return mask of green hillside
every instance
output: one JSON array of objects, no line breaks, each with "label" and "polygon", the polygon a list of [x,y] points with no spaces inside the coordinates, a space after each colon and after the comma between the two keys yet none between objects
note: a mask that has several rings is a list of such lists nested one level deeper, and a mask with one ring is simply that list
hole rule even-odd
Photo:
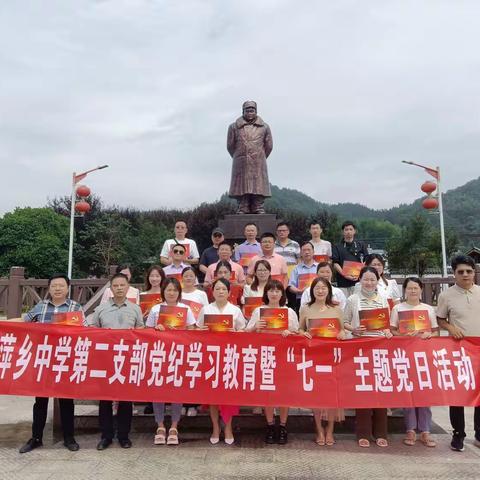
[{"label": "green hillside", "polygon": [[[352,203],[327,204],[319,202],[298,190],[287,188],[282,188],[272,185],[272,197],[266,201],[266,208],[272,210],[286,210],[314,216],[320,210],[325,209],[328,213],[337,215],[340,220],[350,219],[358,221],[367,219],[388,221],[392,224],[401,226],[406,225],[414,214],[425,212],[421,205],[422,197],[410,204],[404,204],[390,209],[378,210],[372,209],[360,204]],[[446,228],[455,230],[463,245],[468,246],[474,243],[479,243],[480,235],[480,218],[478,211],[480,204],[480,177],[459,187],[450,190],[443,194],[444,214]],[[432,224],[438,225],[438,215],[433,213],[427,216]]]}]

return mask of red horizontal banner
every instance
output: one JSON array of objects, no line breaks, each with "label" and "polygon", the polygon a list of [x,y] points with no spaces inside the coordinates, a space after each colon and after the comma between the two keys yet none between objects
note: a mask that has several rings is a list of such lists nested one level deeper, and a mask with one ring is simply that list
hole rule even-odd
[{"label": "red horizontal banner", "polygon": [[412,337],[374,338],[342,341],[291,336],[285,338],[277,334],[245,333],[214,333],[203,331],[114,330],[24,323],[0,322],[0,394],[73,398],[244,405],[308,407],[397,407],[451,405],[475,406],[480,404],[480,336],[457,341],[446,337],[423,340]]}]

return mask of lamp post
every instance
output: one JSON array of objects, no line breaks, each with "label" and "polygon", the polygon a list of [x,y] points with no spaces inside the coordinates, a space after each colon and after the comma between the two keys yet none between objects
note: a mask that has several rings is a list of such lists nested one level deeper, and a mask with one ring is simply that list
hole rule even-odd
[{"label": "lamp post", "polygon": [[94,171],[103,169],[108,167],[108,165],[102,165],[87,171],[79,174],[73,173],[71,199],[70,226],[69,248],[68,261],[68,270],[67,275],[70,280],[72,276],[73,262],[73,249],[74,227],[75,206],[76,202],[76,198],[77,192],[76,193],[77,184],[83,179],[90,173]]},{"label": "lamp post", "polygon": [[[413,162],[407,161],[401,161],[403,163],[416,166],[422,168],[430,175],[434,177],[437,181],[437,186],[438,208],[440,223],[441,246],[442,250],[442,266],[443,276],[446,277],[448,276],[447,268],[446,251],[445,233],[444,224],[443,207],[442,200],[442,193],[440,185],[440,167],[433,168],[418,164]],[[424,208],[432,208],[425,205],[424,203]]]}]

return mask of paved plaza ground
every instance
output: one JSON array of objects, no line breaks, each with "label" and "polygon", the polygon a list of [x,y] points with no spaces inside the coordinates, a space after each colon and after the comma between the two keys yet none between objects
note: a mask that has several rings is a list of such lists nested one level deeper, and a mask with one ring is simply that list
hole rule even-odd
[{"label": "paved plaza ground", "polygon": [[[253,433],[237,432],[235,445],[209,445],[207,433],[181,433],[182,442],[178,447],[156,446],[152,444],[153,434],[132,433],[133,449],[123,450],[116,443],[106,451],[100,452],[95,449],[99,434],[78,434],[76,438],[82,448],[74,454],[66,450],[60,442],[54,443],[49,425],[43,447],[27,454],[20,455],[17,450],[30,436],[32,398],[0,396],[0,479],[53,480],[124,479],[134,480],[165,479],[278,479],[330,479],[381,480],[445,479],[480,480],[480,449],[472,444],[472,409],[466,409],[468,428],[465,453],[452,452],[449,447],[450,435],[446,433],[435,434],[439,446],[429,449],[420,444],[409,448],[402,444],[402,434],[391,435],[389,448],[383,449],[373,446],[369,449],[359,449],[352,434],[337,434],[337,444],[332,447],[319,447],[314,443],[312,434],[291,433],[287,446],[266,446],[263,441],[263,432]],[[438,426],[449,432],[448,408],[434,408],[434,419]]]}]

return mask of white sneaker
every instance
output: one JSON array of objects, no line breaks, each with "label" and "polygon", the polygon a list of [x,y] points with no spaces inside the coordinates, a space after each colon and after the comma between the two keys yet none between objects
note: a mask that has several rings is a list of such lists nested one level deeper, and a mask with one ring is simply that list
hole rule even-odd
[{"label": "white sneaker", "polygon": [[189,407],[187,411],[187,416],[189,417],[193,417],[197,416],[197,411],[196,407]]},{"label": "white sneaker", "polygon": [[181,411],[181,415],[184,416],[186,415],[186,408],[184,407],[182,407]]},{"label": "white sneaker", "polygon": [[260,416],[263,412],[263,411],[262,407],[255,407],[252,409],[252,413],[255,414],[260,414]]}]

